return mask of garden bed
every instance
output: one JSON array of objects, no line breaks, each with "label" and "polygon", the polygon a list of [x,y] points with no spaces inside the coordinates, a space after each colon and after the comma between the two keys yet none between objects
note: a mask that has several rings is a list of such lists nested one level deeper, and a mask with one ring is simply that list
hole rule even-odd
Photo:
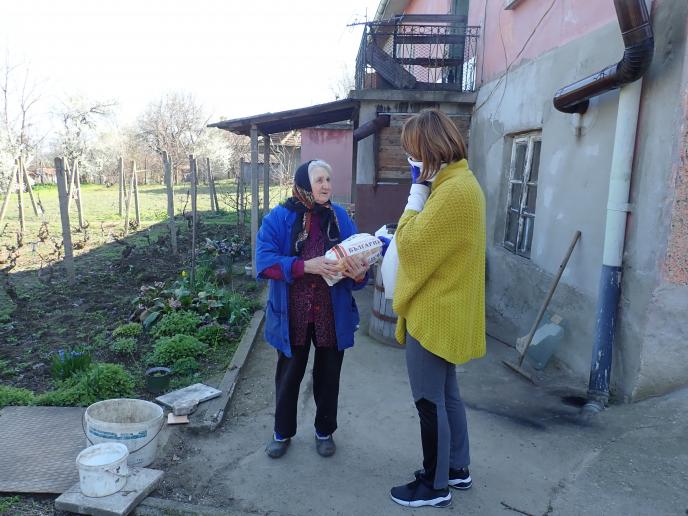
[{"label": "garden bed", "polygon": [[[175,371],[170,388],[180,387],[219,375],[228,364],[245,327],[257,307],[258,284],[242,273],[248,250],[231,214],[204,214],[198,227],[198,264],[194,286],[190,284],[190,232],[186,221],[179,220],[178,255],[169,254],[169,234],[164,224],[155,224],[139,232],[82,250],[75,258],[77,281],[72,287],[65,282],[59,262],[37,269],[29,247],[22,247],[19,262],[25,264],[3,276],[0,303],[0,405],[13,404],[87,405],[96,400],[123,395],[149,399],[154,397],[145,390],[144,372],[150,366],[167,366]],[[233,255],[233,264],[226,258]]]}]

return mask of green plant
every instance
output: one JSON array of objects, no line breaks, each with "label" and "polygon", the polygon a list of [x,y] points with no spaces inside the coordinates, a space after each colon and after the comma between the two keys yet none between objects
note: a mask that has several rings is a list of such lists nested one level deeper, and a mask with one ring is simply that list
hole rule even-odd
[{"label": "green plant", "polygon": [[164,315],[156,325],[152,328],[151,333],[154,337],[174,336],[183,334],[188,335],[193,335],[202,319],[195,313],[185,310],[180,311],[174,312]]},{"label": "green plant", "polygon": [[112,335],[113,338],[128,337],[137,337],[142,334],[143,329],[140,323],[128,323],[119,326],[113,330]]},{"label": "green plant", "polygon": [[186,358],[194,358],[203,355],[207,352],[207,345],[196,338],[188,335],[176,335],[172,337],[162,337],[155,342],[154,349],[148,358],[148,362],[152,365],[170,367],[178,360]]},{"label": "green plant", "polygon": [[53,357],[51,363],[51,373],[54,379],[59,380],[65,380],[80,372],[89,368],[91,364],[91,358],[90,354],[83,351],[78,351],[74,350],[67,352],[60,350]]},{"label": "green plant", "polygon": [[137,345],[137,340],[132,337],[126,337],[124,338],[120,338],[114,341],[111,346],[111,350],[116,353],[125,355],[127,354],[131,355],[136,351]]},{"label": "green plant", "polygon": [[219,346],[228,340],[228,335],[227,328],[221,325],[215,324],[200,327],[197,332],[197,338],[206,344],[211,348],[214,348]]},{"label": "green plant", "polygon": [[193,373],[199,369],[199,365],[197,360],[192,357],[187,357],[176,360],[173,364],[172,367],[173,373],[182,376],[187,376]]},{"label": "green plant", "polygon": [[5,360],[0,360],[0,376],[7,375],[8,375],[14,372],[16,370],[10,365],[9,361]]},{"label": "green plant", "polygon": [[58,388],[36,397],[36,404],[41,405],[64,406],[86,406],[101,400],[114,398],[129,397],[134,394],[135,380],[120,364],[102,363],[96,363],[89,370],[75,375],[59,384]]},{"label": "green plant", "polygon": [[35,400],[34,393],[27,389],[19,388],[8,386],[0,385],[0,408],[10,405],[15,405],[19,406],[26,405],[32,405]]},{"label": "green plant", "polygon": [[14,496],[0,497],[0,514],[5,514],[15,506],[21,502],[21,498],[16,495]]}]

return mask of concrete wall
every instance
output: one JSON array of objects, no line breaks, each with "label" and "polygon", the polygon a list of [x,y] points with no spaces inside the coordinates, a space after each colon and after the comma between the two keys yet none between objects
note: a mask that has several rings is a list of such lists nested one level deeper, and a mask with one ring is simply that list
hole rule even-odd
[{"label": "concrete wall", "polygon": [[[619,92],[610,92],[594,99],[583,121],[582,135],[575,136],[571,115],[559,113],[552,106],[552,94],[559,88],[617,61],[622,54],[622,44],[616,20],[572,41],[512,68],[506,77],[500,77],[481,87],[472,121],[469,160],[487,194],[489,279],[487,296],[489,332],[510,343],[526,333],[535,316],[575,230],[582,231],[582,238],[575,250],[550,307],[550,313],[558,313],[565,318],[566,337],[557,357],[580,376],[581,386],[587,385],[595,319],[595,308],[603,242],[608,184]],[[685,3],[661,2],[653,11],[656,41],[655,61],[644,83],[640,125],[632,189],[634,209],[629,222],[624,266],[623,292],[612,382],[616,396],[623,399],[636,399],[688,383],[688,351],[682,338],[688,331],[688,303],[683,274],[661,277],[672,221],[686,220],[681,198],[675,199],[673,186],[686,178],[685,153],[681,162],[681,122],[685,114]],[[508,168],[512,134],[539,129],[543,132],[535,226],[530,260],[514,255],[503,247]],[[679,230],[677,249],[683,249],[687,236]],[[535,2],[525,1],[517,10]]]},{"label": "concrete wall", "polygon": [[345,129],[315,128],[310,128],[301,130],[301,158],[303,162],[314,159],[321,159],[327,162],[332,166],[333,172],[332,176],[333,198],[335,202],[351,203],[351,192],[353,161],[353,140],[351,128]]}]

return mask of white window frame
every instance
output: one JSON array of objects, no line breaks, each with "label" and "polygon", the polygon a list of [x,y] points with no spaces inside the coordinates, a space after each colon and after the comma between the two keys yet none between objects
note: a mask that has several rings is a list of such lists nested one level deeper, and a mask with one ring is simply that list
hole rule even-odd
[{"label": "white window frame", "polygon": [[[540,153],[542,149],[542,137],[541,130],[513,137],[508,179],[508,186],[505,223],[503,244],[508,250],[526,258],[530,258],[530,251],[527,247],[529,236],[532,244],[532,234],[535,222],[535,210],[531,213],[527,211],[527,205],[528,193],[531,188],[535,188],[537,193],[538,180],[531,181],[533,154],[536,141],[540,143]],[[515,179],[517,147],[526,144],[526,154],[523,175],[522,179]],[[515,242],[508,241],[509,233],[509,225],[510,213],[518,213],[518,227]],[[514,184],[522,184],[518,210],[512,209],[512,199]],[[525,224],[526,219],[532,219],[531,225]],[[539,179],[539,160],[538,162],[537,178]]]}]

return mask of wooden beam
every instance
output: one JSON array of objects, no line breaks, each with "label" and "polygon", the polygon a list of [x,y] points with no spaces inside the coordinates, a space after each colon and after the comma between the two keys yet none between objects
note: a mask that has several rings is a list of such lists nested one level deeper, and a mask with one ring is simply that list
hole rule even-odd
[{"label": "wooden beam", "polygon": [[118,179],[119,187],[119,204],[118,211],[120,218],[123,214],[124,200],[124,170],[123,157],[118,157],[118,171],[119,175]]},{"label": "wooden beam", "polygon": [[192,290],[195,290],[196,256],[196,236],[197,214],[197,183],[198,179],[197,168],[197,161],[193,154],[189,154],[189,158],[191,179],[191,200],[192,220],[191,235],[192,233],[191,246],[191,262],[190,285]]},{"label": "wooden beam", "polygon": [[163,151],[162,157],[164,174],[167,196],[167,203],[168,225],[170,233],[172,254],[177,254],[177,249],[176,226],[174,216],[174,191],[172,181],[172,165],[171,160],[167,151]]},{"label": "wooden beam", "polygon": [[138,189],[138,180],[137,169],[135,161],[133,161],[133,167],[132,171],[133,177],[133,193],[134,197],[135,217],[137,228],[140,229],[141,223],[140,211]]},{"label": "wooden beam", "polygon": [[258,171],[258,129],[254,124],[251,128],[251,217],[251,245],[252,267],[252,273],[255,278],[256,272],[256,251],[259,211],[259,194]]},{"label": "wooden beam", "polygon": [[79,163],[76,159],[73,165],[73,173],[75,184],[76,201],[78,214],[79,226],[82,229],[86,227],[84,216],[82,200],[81,193],[81,189],[79,173]]},{"label": "wooden beam", "polygon": [[24,181],[23,180],[23,175],[21,172],[23,166],[21,156],[16,160],[16,164],[17,186],[18,184],[17,194],[18,210],[20,226],[20,233],[23,238],[25,230],[25,219],[24,215],[23,194]]},{"label": "wooden beam", "polygon": [[30,178],[27,171],[25,167],[22,162],[22,169],[19,173],[23,174],[24,179],[26,184],[33,210],[35,215],[38,216],[42,215],[42,211],[38,206],[35,200],[31,183]]}]

